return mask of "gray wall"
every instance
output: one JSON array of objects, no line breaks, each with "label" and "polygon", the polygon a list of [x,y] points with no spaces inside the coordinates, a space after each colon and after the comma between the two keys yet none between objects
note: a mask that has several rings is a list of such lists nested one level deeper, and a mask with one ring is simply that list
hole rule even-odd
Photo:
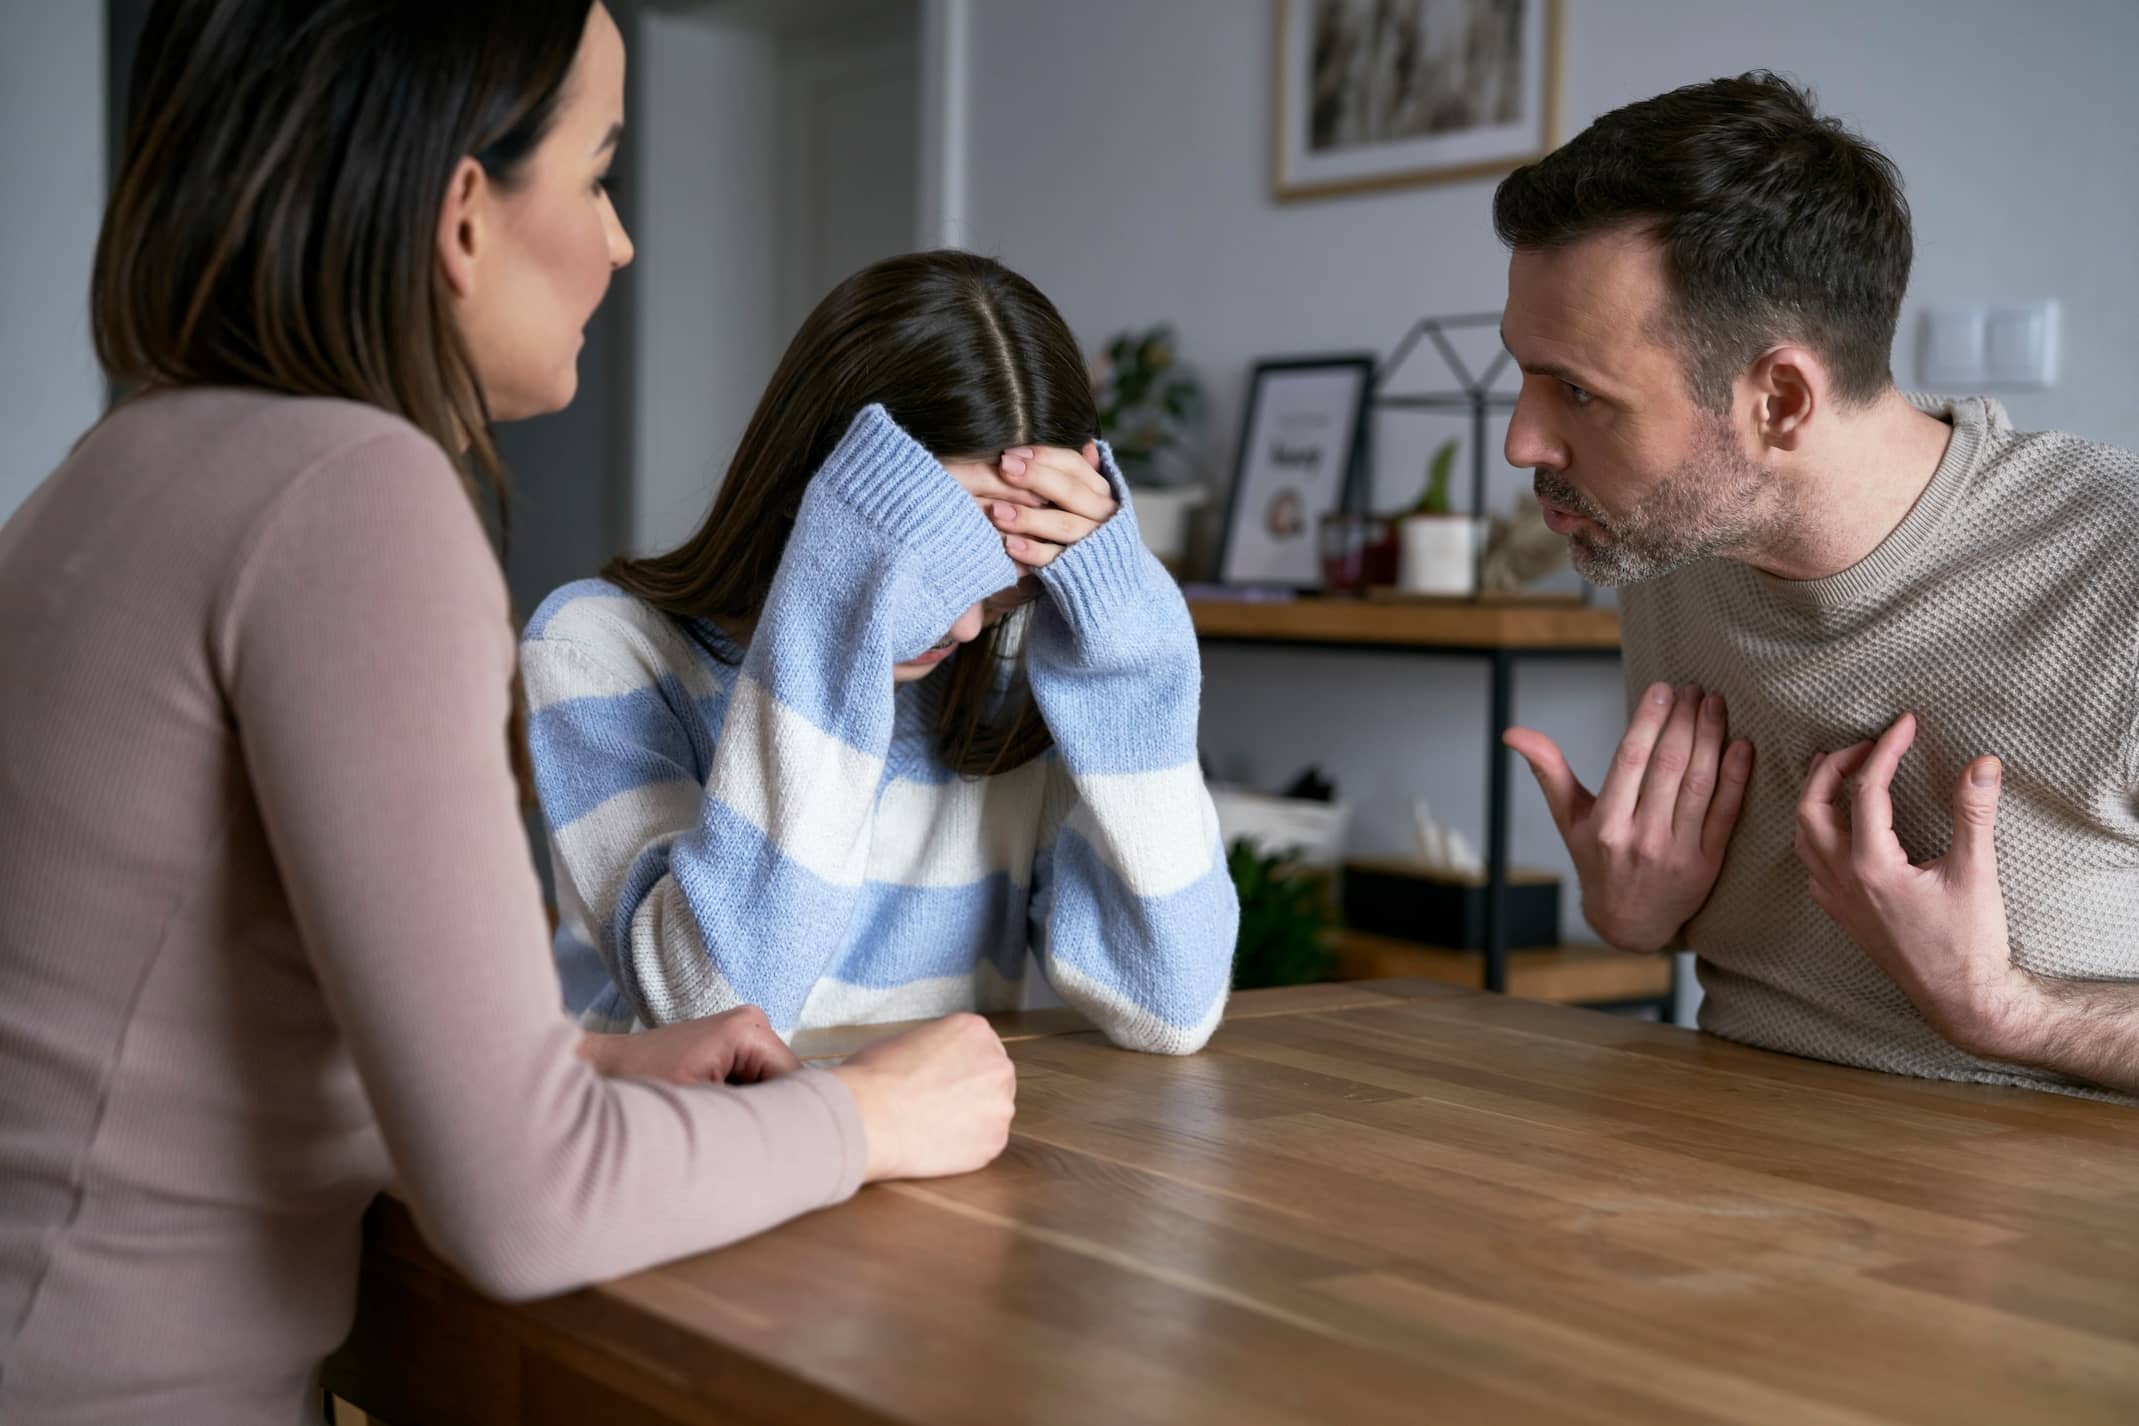
[{"label": "gray wall", "polygon": [[62,457],[102,410],[105,387],[88,344],[87,291],[105,184],[104,25],[101,5],[40,0],[0,0],[0,194],[0,342],[0,520],[4,520]]},{"label": "gray wall", "polygon": [[[1227,471],[1245,367],[1259,355],[1369,346],[1386,351],[1416,314],[1499,309],[1506,261],[1489,228],[1490,180],[1277,206],[1269,195],[1273,6],[1229,0],[989,0],[974,7],[967,211],[973,243],[1025,272],[1055,299],[1089,346],[1122,326],[1170,318],[1215,387],[1211,472]],[[1918,264],[1895,362],[1905,385],[1913,377],[1917,311],[1928,302],[1988,297],[2062,297],[2067,319],[2061,385],[2008,397],[2015,420],[2139,447],[2132,332],[2139,331],[2139,192],[2132,153],[2139,97],[2127,70],[2139,47],[2139,6],[2124,0],[1812,0],[1784,7],[1703,0],[1579,0],[1566,6],[1563,112],[1568,133],[1612,105],[1713,76],[1765,65],[1797,75],[1894,157],[1906,176],[1917,222]],[[1356,848],[1403,848],[1409,798],[1420,794],[1475,836],[1483,823],[1484,678],[1472,663],[1214,648],[1207,658],[1204,741],[1221,772],[1269,784],[1312,759],[1332,768],[1357,807]],[[1615,665],[1529,665],[1518,674],[1517,713],[1559,738],[1582,773],[1600,774],[1623,722]],[[1414,497],[1430,444],[1461,427],[1415,415],[1382,419],[1377,487],[1384,504]],[[1524,863],[1567,868],[1541,799],[1519,772],[1514,851]],[[1497,427],[1491,461],[1497,505],[1523,482],[1499,462]],[[1069,85],[1008,83],[1039,57]]]},{"label": "gray wall", "polygon": [[773,366],[779,196],[777,169],[778,51],[773,35],[757,26],[720,19],[717,12],[701,16],[645,15],[632,61],[639,70],[638,157],[649,180],[633,209],[643,309],[637,326],[634,419],[639,435],[630,544],[642,551],[672,546],[689,533],[708,507],[718,478]]}]

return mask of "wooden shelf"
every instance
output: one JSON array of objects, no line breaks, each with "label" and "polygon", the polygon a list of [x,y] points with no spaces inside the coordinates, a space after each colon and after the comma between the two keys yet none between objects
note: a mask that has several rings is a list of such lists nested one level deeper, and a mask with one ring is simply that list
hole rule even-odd
[{"label": "wooden shelf", "polygon": [[[1518,997],[1564,1004],[1597,1003],[1662,998],[1671,992],[1672,958],[1622,952],[1599,944],[1573,944],[1554,947],[1511,950],[1508,955],[1508,992]],[[1485,963],[1483,952],[1449,949],[1343,929],[1332,937],[1341,975],[1348,980],[1412,977],[1482,989]]]},{"label": "wooden shelf", "polygon": [[1326,598],[1304,598],[1286,602],[1191,600],[1190,608],[1198,636],[1208,639],[1404,647],[1615,650],[1619,647],[1618,611],[1572,604],[1378,601]]}]

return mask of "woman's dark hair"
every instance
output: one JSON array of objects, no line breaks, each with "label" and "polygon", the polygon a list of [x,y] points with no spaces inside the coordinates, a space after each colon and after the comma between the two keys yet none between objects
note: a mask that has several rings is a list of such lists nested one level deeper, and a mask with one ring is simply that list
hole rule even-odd
[{"label": "woman's dark hair", "polygon": [[131,78],[123,160],[98,240],[92,287],[92,327],[100,362],[121,386],[236,385],[362,401],[404,417],[453,453],[465,446],[501,498],[502,478],[484,394],[452,316],[435,257],[437,219],[456,165],[473,155],[492,180],[510,187],[554,118],[594,0],[159,0],[148,17]]},{"label": "woman's dark hair", "polygon": [[1750,363],[1781,341],[1803,341],[1829,362],[1844,401],[1869,402],[1891,386],[1891,348],[1913,255],[1910,216],[1898,171],[1885,155],[1836,120],[1818,114],[1811,93],[1765,70],[1678,89],[1607,113],[1559,150],[1510,174],[1499,186],[1493,202],[1496,231],[1514,249],[1542,249],[1570,244],[1601,232],[1628,228],[1651,234],[1663,248],[1673,287],[1668,333],[1682,353],[1694,399],[1712,410],[1728,409],[1733,382]]},{"label": "woman's dark hair", "polygon": [[[611,561],[603,576],[630,594],[682,620],[750,620],[767,599],[808,483],[864,407],[877,403],[923,447],[942,458],[993,457],[1006,448],[1030,443],[1078,448],[1098,433],[1097,409],[1080,349],[1056,308],[1031,283],[988,258],[945,249],[877,262],[841,282],[807,318],[786,351],[742,436],[710,514],[688,541],[663,555]],[[1046,750],[1052,741],[1022,677],[1021,658],[999,622],[957,653],[939,676],[949,680],[937,729],[945,759],[962,774],[984,775],[1017,766]]]}]

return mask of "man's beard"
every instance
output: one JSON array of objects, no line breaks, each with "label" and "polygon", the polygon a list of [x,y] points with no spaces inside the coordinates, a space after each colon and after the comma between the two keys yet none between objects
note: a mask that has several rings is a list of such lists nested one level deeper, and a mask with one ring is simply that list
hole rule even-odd
[{"label": "man's beard", "polygon": [[1598,530],[1568,535],[1570,560],[1583,579],[1596,585],[1619,586],[1655,579],[1702,559],[1747,548],[1774,516],[1778,489],[1774,471],[1746,457],[1733,441],[1725,419],[1705,416],[1699,450],[1660,479],[1633,509],[1610,518],[1555,471],[1535,470],[1534,489],[1541,500],[1589,520]]}]

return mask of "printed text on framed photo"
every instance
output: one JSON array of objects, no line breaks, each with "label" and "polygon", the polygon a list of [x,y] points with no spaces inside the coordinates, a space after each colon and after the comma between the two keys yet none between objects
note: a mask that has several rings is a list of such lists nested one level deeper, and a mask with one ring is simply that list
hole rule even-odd
[{"label": "printed text on framed photo", "polygon": [[1255,364],[1250,376],[1230,502],[1220,548],[1218,579],[1226,583],[1315,588],[1322,582],[1318,530],[1322,517],[1344,508],[1362,455],[1376,358],[1370,354],[1346,354],[1268,359]]}]

